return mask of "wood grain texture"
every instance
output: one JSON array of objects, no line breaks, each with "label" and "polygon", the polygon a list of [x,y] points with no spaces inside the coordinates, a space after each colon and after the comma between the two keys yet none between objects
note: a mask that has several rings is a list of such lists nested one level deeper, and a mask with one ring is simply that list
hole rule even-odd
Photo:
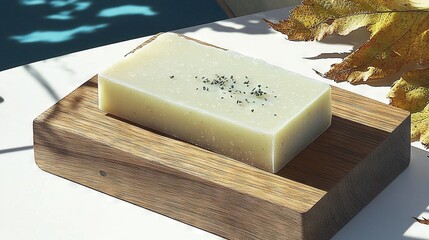
[{"label": "wood grain texture", "polygon": [[401,110],[334,87],[332,91],[333,109],[333,120],[330,128],[275,175],[234,160],[104,113],[98,110],[97,81],[94,77],[34,120],[34,139],[35,159],[38,166],[46,171],[203,229],[227,238],[239,239],[326,239],[331,237],[400,173],[408,166],[410,158],[410,120],[409,113]]}]

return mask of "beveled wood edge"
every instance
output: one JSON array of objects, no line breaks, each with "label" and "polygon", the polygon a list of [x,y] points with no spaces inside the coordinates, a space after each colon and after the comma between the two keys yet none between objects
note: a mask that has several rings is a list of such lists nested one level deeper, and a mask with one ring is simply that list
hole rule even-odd
[{"label": "beveled wood edge", "polygon": [[[303,226],[308,229],[303,231],[310,239],[311,234],[322,233],[325,235],[319,237],[328,239],[333,237],[335,233],[345,225],[379,194],[401,173],[409,166],[411,158],[411,143],[410,139],[405,137],[411,133],[411,114],[406,119],[372,152],[357,167],[332,189],[317,203],[308,211],[303,214]],[[364,187],[359,188],[360,192],[355,192],[356,189],[344,188],[351,182],[357,183],[356,176],[362,176],[362,172],[369,174],[365,180],[369,184],[362,184]],[[332,214],[338,217],[335,225],[320,220],[325,214]],[[381,159],[377,165],[372,164],[375,159]],[[387,174],[385,170],[386,166],[390,168]],[[333,206],[345,206],[342,208],[333,208]],[[380,175],[385,175],[380,182]],[[366,190],[371,187],[372,192]],[[347,209],[347,212],[340,209]],[[367,167],[371,164],[371,168]],[[390,171],[393,167],[394,171]]]}]

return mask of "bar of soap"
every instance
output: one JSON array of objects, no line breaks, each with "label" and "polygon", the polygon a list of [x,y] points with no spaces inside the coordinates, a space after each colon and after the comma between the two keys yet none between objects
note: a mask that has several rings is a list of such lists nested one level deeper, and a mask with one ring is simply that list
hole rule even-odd
[{"label": "bar of soap", "polygon": [[331,122],[331,97],[329,85],[285,70],[262,61],[230,51],[202,44],[173,33],[165,33],[157,36],[154,40],[127,56],[98,75],[99,99],[99,106],[101,110],[232,158],[270,172],[277,172],[296,155],[328,128]]}]

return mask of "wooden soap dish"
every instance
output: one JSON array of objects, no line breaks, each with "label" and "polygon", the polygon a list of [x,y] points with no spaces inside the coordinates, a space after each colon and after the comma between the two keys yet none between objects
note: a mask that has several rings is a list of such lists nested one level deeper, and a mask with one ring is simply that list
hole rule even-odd
[{"label": "wooden soap dish", "polygon": [[229,158],[105,114],[98,109],[97,78],[94,77],[39,116],[34,121],[34,147],[36,164],[43,170],[205,230],[226,238],[241,239],[326,239],[331,237],[409,165],[410,157],[410,118],[407,112],[338,88],[332,87],[333,120],[330,128],[298,155],[277,174],[266,172]]}]

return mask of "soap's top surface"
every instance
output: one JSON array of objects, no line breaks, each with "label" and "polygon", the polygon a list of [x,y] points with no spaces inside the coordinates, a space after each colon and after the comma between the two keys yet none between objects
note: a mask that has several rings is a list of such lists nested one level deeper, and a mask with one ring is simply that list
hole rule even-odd
[{"label": "soap's top surface", "polygon": [[201,44],[172,33],[165,33],[160,35],[153,41],[126,57],[103,72],[99,75],[110,80],[158,97],[174,104],[186,106],[192,109],[263,132],[273,133],[284,126],[299,113],[324,93],[330,89],[329,85],[285,70],[262,61],[233,52]]}]

